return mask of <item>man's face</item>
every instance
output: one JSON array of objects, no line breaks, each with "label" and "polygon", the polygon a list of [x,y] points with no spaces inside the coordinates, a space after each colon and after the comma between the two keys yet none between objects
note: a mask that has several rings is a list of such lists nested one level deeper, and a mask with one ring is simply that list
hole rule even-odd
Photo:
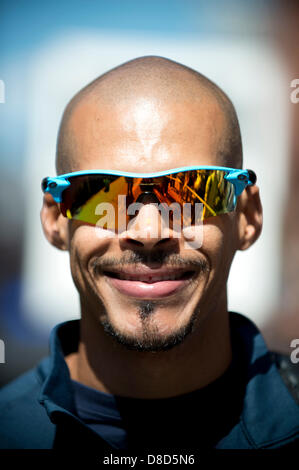
[{"label": "man's face", "polygon": [[[93,315],[104,327],[106,331],[131,348],[142,350],[152,350],[167,349],[181,342],[211,310],[216,309],[226,294],[226,284],[229,270],[236,248],[236,238],[237,214],[231,213],[204,220],[202,245],[198,250],[186,247],[184,238],[165,237],[160,229],[157,237],[144,238],[136,232],[123,234],[119,237],[98,238],[95,228],[82,222],[64,219],[62,223],[68,223],[70,260],[73,279],[80,294],[83,315]],[[217,154],[226,125],[224,117],[215,101],[203,100],[202,104],[181,101],[166,104],[154,98],[137,97],[134,101],[120,102],[115,105],[97,104],[90,99],[79,104],[73,113],[69,123],[73,138],[72,145],[77,170],[104,169],[146,173],[193,165],[219,165]],[[139,229],[146,228],[150,233],[151,225],[160,220],[151,212],[156,210],[153,205],[147,204],[135,219]],[[149,282],[152,275],[154,282]]]}]

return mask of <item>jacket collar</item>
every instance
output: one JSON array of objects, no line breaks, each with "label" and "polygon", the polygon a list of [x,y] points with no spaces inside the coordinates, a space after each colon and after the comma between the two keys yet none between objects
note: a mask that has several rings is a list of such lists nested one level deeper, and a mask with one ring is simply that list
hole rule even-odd
[{"label": "jacket collar", "polygon": [[[285,386],[266,346],[263,337],[252,321],[240,314],[230,311],[230,322],[233,359],[246,383],[245,387],[243,407],[240,424],[243,433],[251,448],[274,447],[280,443],[287,442],[299,434],[299,408]],[[41,361],[37,369],[42,385],[39,398],[39,402],[45,407],[52,422],[56,421],[57,414],[64,413],[81,422],[75,415],[75,406],[70,375],[64,356],[77,350],[80,332],[80,320],[71,320],[56,325],[51,332],[49,341],[50,355]],[[232,449],[234,439],[233,432],[222,440],[221,448],[229,441]]]},{"label": "jacket collar", "polygon": [[238,356],[242,367],[245,372],[245,391],[241,421],[240,425],[250,445],[257,449],[277,446],[282,444],[286,444],[299,434],[299,408],[285,385],[266,345],[262,335],[253,322],[244,316],[231,311],[231,332],[233,356]]},{"label": "jacket collar", "polygon": [[78,348],[80,329],[80,320],[72,320],[58,324],[52,329],[49,340],[50,355],[41,362],[38,367],[38,373],[43,383],[39,398],[39,402],[44,405],[50,417],[57,411],[69,414],[73,416],[75,413],[75,405],[73,397],[72,385],[69,370],[64,358],[68,354],[77,350]]}]

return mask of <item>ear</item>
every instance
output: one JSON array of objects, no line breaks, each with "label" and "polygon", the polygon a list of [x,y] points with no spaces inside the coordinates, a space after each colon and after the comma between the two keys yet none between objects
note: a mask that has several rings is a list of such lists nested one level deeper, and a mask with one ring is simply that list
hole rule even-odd
[{"label": "ear", "polygon": [[47,239],[52,245],[61,250],[68,250],[68,220],[61,213],[58,203],[55,202],[53,198],[49,193],[45,193],[43,200],[43,205],[40,213],[41,221],[44,233]]},{"label": "ear", "polygon": [[246,250],[257,240],[260,235],[262,230],[263,216],[262,206],[259,193],[259,188],[255,185],[251,186],[247,186],[238,199],[237,207],[238,219],[238,228],[239,232],[238,243],[238,250]]}]

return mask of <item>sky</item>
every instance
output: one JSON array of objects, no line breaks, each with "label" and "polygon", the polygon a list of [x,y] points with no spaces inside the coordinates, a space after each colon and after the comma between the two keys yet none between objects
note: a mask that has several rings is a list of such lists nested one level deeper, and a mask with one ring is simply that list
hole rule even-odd
[{"label": "sky", "polygon": [[268,7],[276,2],[269,0],[225,0],[212,0],[208,1],[200,0],[152,0],[148,1],[132,0],[66,0],[42,2],[38,0],[20,0],[12,2],[8,0],[1,0],[0,13],[0,32],[1,56],[4,57],[12,52],[20,54],[36,47],[50,36],[65,33],[68,28],[77,28],[150,31],[160,34],[182,34],[186,33],[211,34],[222,34],[226,29],[228,33],[246,33],[246,29],[262,30],[263,18],[267,13]]},{"label": "sky", "polygon": [[275,3],[270,0],[228,0],[224,2],[220,0],[153,0],[149,1],[127,0],[53,0],[46,2],[35,0],[0,0],[0,79],[6,84],[6,107],[0,105],[0,164],[7,172],[14,173],[23,165],[22,152],[26,138],[26,118],[31,109],[27,98],[28,78],[31,59],[35,53],[50,41],[75,31],[128,33],[144,34],[155,39],[170,36],[177,38],[192,34],[204,37],[222,35],[230,36],[234,35],[242,37],[247,34],[265,34],[269,6]]}]

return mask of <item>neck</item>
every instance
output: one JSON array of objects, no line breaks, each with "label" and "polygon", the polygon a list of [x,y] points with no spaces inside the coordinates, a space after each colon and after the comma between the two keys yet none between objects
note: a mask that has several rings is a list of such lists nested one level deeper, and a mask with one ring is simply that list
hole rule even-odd
[{"label": "neck", "polygon": [[200,314],[202,320],[198,322],[196,330],[186,338],[183,343],[168,351],[156,352],[140,352],[125,349],[106,334],[94,315],[82,309],[82,313],[79,348],[77,352],[65,358],[70,371],[71,378],[88,386],[107,393],[135,398],[164,398],[184,394],[203,387],[214,381],[224,373],[231,361],[231,347],[229,327],[229,316],[227,310],[226,291],[222,299],[218,298],[218,304],[208,310],[201,309]]}]

